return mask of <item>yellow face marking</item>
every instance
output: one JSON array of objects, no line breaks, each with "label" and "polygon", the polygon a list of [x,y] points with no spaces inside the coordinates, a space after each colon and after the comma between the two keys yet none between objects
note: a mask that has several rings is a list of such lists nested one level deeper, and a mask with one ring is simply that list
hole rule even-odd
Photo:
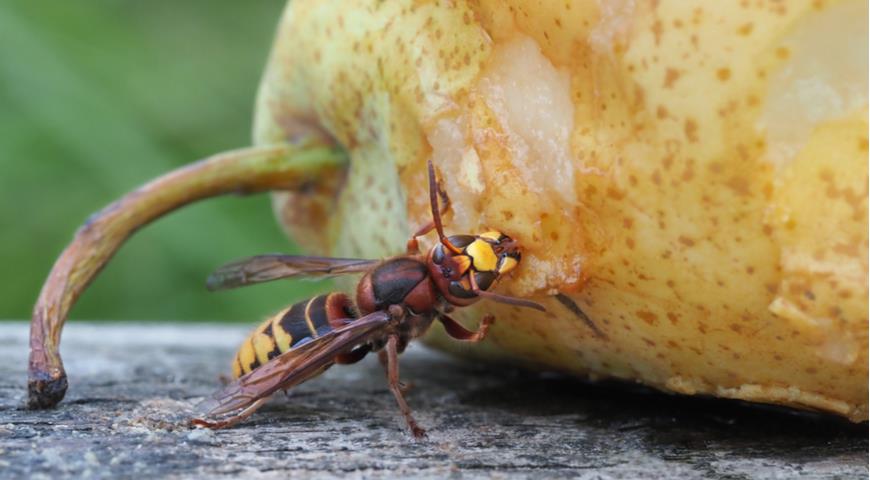
[{"label": "yellow face marking", "polygon": [[283,329],[280,322],[290,309],[291,308],[286,308],[272,318],[272,331],[274,339],[280,352],[283,353],[289,350],[293,340],[291,335]]},{"label": "yellow face marking", "polygon": [[482,272],[489,271],[494,271],[496,268],[498,260],[491,245],[485,241],[480,239],[476,239],[465,248],[466,253],[472,258],[475,269]]},{"label": "yellow face marking", "polygon": [[254,349],[257,359],[261,365],[269,361],[268,354],[275,349],[275,343],[271,337],[262,333],[258,333],[253,336],[252,341]]},{"label": "yellow face marking", "polygon": [[245,374],[251,372],[251,366],[256,359],[255,352],[252,343],[250,339],[246,339],[239,351],[238,356],[241,366],[242,370]]},{"label": "yellow face marking", "polygon": [[500,274],[504,274],[510,271],[516,267],[518,263],[516,259],[512,257],[505,256],[502,260],[498,273]]},{"label": "yellow face marking", "polygon": [[451,258],[455,263],[458,275],[463,275],[471,266],[472,262],[471,258],[465,255],[458,255]]},{"label": "yellow face marking", "polygon": [[481,237],[489,239],[496,241],[498,241],[502,235],[500,232],[494,231],[489,231],[479,235],[479,237]]}]

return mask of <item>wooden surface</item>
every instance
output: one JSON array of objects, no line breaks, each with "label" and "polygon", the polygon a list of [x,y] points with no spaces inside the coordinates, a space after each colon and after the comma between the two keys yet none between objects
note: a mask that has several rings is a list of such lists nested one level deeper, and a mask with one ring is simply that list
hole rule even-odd
[{"label": "wooden surface", "polygon": [[247,478],[298,478],[346,476],[357,478],[412,476],[433,478],[548,477],[612,478],[867,478],[867,424],[853,425],[839,419],[720,400],[671,396],[624,384],[589,384],[550,374],[535,374],[462,363],[417,346],[402,356],[402,378],[415,384],[407,397],[421,424],[429,429],[429,442],[415,443],[406,432],[375,357],[356,365],[335,367],[321,377],[292,391],[289,398],[279,395],[247,422],[233,429],[215,432],[188,428],[184,423],[193,404],[219,386],[218,375],[226,372],[232,353],[246,332],[244,326],[90,325],[72,322],[65,331],[62,350],[71,386],[66,398],[54,411],[23,411],[28,326],[23,323],[0,323],[0,478],[42,477],[141,478],[155,477],[243,476]]}]

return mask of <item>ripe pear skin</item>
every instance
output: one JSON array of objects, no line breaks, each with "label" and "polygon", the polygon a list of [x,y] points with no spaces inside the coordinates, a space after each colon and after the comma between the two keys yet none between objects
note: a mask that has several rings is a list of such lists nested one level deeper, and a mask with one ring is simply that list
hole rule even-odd
[{"label": "ripe pear skin", "polygon": [[[280,224],[313,254],[373,258],[400,254],[410,233],[429,220],[425,164],[432,158],[451,207],[444,215],[447,234],[499,229],[518,239],[525,250],[521,266],[498,289],[545,304],[546,314],[484,302],[455,313],[470,326],[488,311],[497,316],[489,340],[472,349],[454,345],[435,327],[427,342],[472,357],[569,372],[593,378],[616,377],[683,394],[703,394],[827,411],[858,421],[867,420],[868,231],[867,212],[867,3],[858,1],[785,3],[661,1],[615,2],[404,2],[294,0],[283,14],[256,104],[255,142],[269,144],[313,134],[345,149],[351,160],[346,176],[319,190],[275,194],[273,203]],[[581,318],[584,314],[604,333],[598,336]]]}]

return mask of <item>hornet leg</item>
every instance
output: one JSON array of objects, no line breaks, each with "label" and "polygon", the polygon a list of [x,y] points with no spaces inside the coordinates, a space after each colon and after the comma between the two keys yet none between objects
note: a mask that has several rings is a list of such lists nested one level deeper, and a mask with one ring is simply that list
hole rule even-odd
[{"label": "hornet leg", "polygon": [[[380,350],[378,353],[378,358],[380,363],[384,369],[385,374],[389,375],[389,367],[386,350]],[[413,387],[413,382],[409,381],[399,381],[399,387],[402,393],[405,394],[409,392]]]},{"label": "hornet leg", "polygon": [[[449,200],[443,192],[434,176],[434,170],[431,166],[430,160],[429,167],[430,208],[433,215],[433,219],[413,234],[411,238],[407,243],[407,253],[412,254],[420,253],[419,246],[417,238],[425,235],[429,233],[434,229],[438,228],[439,237],[443,239],[443,233],[440,227],[440,217],[450,208],[450,204]],[[440,196],[443,206],[439,208],[437,196]]]},{"label": "hornet leg", "polygon": [[434,221],[431,221],[425,225],[412,235],[411,239],[407,243],[407,253],[411,254],[415,254],[420,253],[419,245],[417,238],[425,235],[432,231],[435,227]]},{"label": "hornet leg", "polygon": [[388,340],[386,347],[386,352],[385,356],[387,365],[387,372],[389,387],[395,398],[409,428],[416,439],[422,439],[426,438],[425,430],[421,428],[413,417],[410,409],[403,396],[399,380],[398,350],[397,352],[398,337],[392,334]]},{"label": "hornet leg", "polygon": [[443,324],[448,335],[453,338],[462,341],[474,343],[482,341],[486,336],[490,327],[494,322],[494,316],[490,314],[485,315],[482,320],[478,330],[473,332],[468,330],[459,323],[447,315],[441,314],[438,318]]}]

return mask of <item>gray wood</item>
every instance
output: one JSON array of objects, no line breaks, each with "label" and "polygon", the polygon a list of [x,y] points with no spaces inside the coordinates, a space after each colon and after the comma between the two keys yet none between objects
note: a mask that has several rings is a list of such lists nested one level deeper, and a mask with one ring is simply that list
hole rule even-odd
[{"label": "gray wood", "polygon": [[193,404],[215,389],[246,329],[236,326],[140,324],[89,325],[72,322],[65,331],[62,350],[70,380],[70,390],[60,407],[46,411],[23,411],[28,326],[23,323],[0,323],[0,478],[90,477],[94,478],[236,476],[251,478],[375,478],[405,476],[434,478],[545,477],[602,478],[867,478],[867,424],[853,425],[836,418],[720,400],[669,396],[637,387],[614,384],[590,384],[550,374],[535,374],[464,363],[416,346],[402,356],[402,377],[415,385],[407,397],[421,424],[429,429],[429,442],[416,443],[408,436],[374,355],[357,365],[335,367],[321,377],[295,389],[288,399],[281,393],[251,419],[236,428],[216,432],[188,428],[184,422]]}]

